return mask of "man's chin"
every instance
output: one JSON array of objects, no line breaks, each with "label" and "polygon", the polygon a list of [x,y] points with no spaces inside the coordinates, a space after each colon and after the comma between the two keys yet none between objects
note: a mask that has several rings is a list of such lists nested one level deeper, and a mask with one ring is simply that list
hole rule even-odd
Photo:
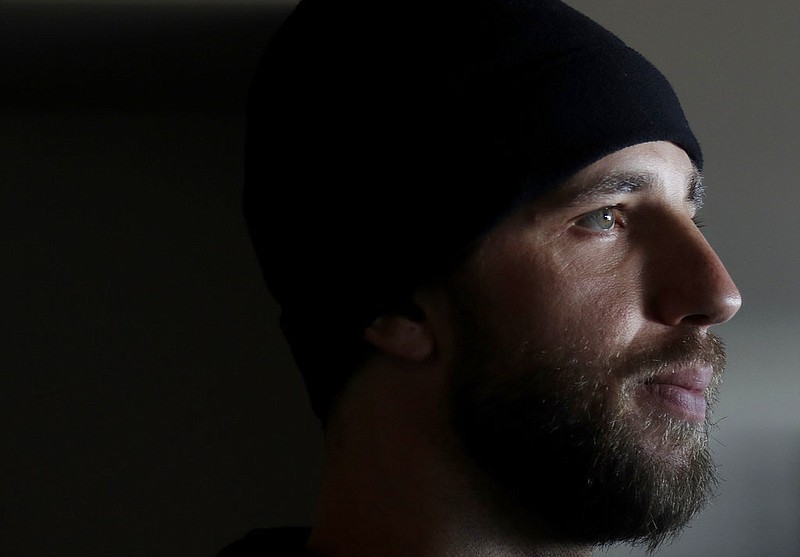
[{"label": "man's chin", "polygon": [[707,450],[709,437],[708,428],[705,424],[695,424],[675,421],[672,417],[659,417],[656,422],[644,432],[641,444],[644,454],[655,460],[664,462],[664,466],[672,466],[677,469],[689,467],[696,459],[698,453]]},{"label": "man's chin", "polygon": [[637,444],[641,449],[643,455],[655,461],[662,461],[666,465],[680,468],[690,466],[697,458],[698,453],[707,451],[712,425],[710,418],[704,414],[702,421],[697,421],[694,416],[688,417],[680,410],[671,409],[667,411],[657,405],[652,405],[648,397],[644,395],[628,417],[631,430],[639,432]]},{"label": "man's chin", "polygon": [[[462,365],[458,366],[453,387],[454,426],[465,453],[476,463],[476,472],[491,479],[499,494],[498,501],[515,525],[524,522],[525,517],[545,523],[556,540],[599,545],[623,541],[645,544],[653,548],[680,531],[707,503],[717,480],[708,445],[709,413],[724,364],[724,348],[716,336],[682,338],[666,346],[608,359],[573,358],[577,350],[559,351],[538,349],[523,343],[523,350],[500,350],[477,334],[465,338]],[[505,353],[516,354],[510,361],[496,356]]]},{"label": "man's chin", "polygon": [[520,397],[518,392],[489,400],[483,397],[479,405],[465,410],[460,430],[467,451],[505,494],[500,499],[517,524],[527,516],[534,520],[544,520],[555,538],[564,541],[600,545],[623,541],[646,544],[653,548],[680,531],[705,504],[715,483],[714,469],[708,449],[707,425],[677,419],[669,414],[653,412],[647,414],[601,405],[591,414],[574,413],[565,406],[546,406],[536,410],[535,397]]}]

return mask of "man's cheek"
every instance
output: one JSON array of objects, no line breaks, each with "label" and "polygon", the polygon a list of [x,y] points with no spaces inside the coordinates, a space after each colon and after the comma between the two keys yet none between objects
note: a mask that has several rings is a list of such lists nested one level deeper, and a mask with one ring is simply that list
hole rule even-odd
[{"label": "man's cheek", "polygon": [[610,276],[596,274],[576,278],[568,290],[561,289],[551,297],[546,317],[555,342],[558,338],[583,339],[584,350],[589,353],[594,353],[594,357],[606,358],[615,352],[623,351],[634,343],[644,324],[643,314],[641,310],[641,292],[635,285],[629,285],[619,281],[610,280]]}]

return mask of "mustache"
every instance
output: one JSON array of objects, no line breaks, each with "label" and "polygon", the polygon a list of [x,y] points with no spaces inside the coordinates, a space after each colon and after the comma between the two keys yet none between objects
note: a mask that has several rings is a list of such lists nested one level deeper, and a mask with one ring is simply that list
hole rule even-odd
[{"label": "mustache", "polygon": [[722,373],[726,364],[726,351],[724,342],[720,337],[709,331],[705,333],[690,331],[683,335],[664,341],[660,344],[628,348],[612,354],[587,356],[586,349],[591,343],[586,340],[562,346],[553,350],[540,350],[530,342],[526,342],[512,359],[512,363],[532,362],[542,364],[544,369],[552,367],[552,371],[558,373],[563,369],[562,365],[572,369],[590,368],[599,377],[606,375],[616,375],[621,379],[636,382],[644,382],[675,369],[683,367],[710,366],[716,377]]},{"label": "mustache", "polygon": [[675,339],[657,347],[652,347],[621,356],[620,360],[612,366],[617,369],[626,369],[633,375],[627,379],[637,382],[645,382],[675,369],[684,367],[703,366],[708,366],[712,368],[714,378],[713,383],[718,383],[726,365],[726,351],[724,341],[714,333],[708,332],[700,334],[692,332],[682,337]]},{"label": "mustache", "polygon": [[[496,395],[502,394],[504,400],[524,399],[537,392],[541,401],[554,401],[559,398],[555,393],[601,392],[609,382],[619,384],[624,390],[649,382],[683,368],[708,367],[712,368],[712,377],[706,392],[707,402],[712,403],[716,398],[726,363],[726,352],[723,340],[713,333],[689,331],[683,335],[647,346],[631,347],[612,354],[587,354],[588,342],[584,340],[547,350],[540,349],[527,339],[517,350],[496,361],[491,356],[496,353],[493,346],[484,344],[478,336],[465,344],[453,378],[453,395],[458,399],[469,393],[475,400],[487,403]],[[509,369],[517,371],[512,373],[490,372]]]}]

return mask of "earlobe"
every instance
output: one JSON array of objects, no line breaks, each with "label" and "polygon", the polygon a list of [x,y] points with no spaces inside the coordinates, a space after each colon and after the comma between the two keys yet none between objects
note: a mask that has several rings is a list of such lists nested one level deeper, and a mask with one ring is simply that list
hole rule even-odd
[{"label": "earlobe", "polygon": [[422,362],[433,353],[434,345],[433,336],[424,319],[416,320],[406,315],[390,314],[376,318],[364,331],[364,338],[379,350],[390,355],[415,362]]}]

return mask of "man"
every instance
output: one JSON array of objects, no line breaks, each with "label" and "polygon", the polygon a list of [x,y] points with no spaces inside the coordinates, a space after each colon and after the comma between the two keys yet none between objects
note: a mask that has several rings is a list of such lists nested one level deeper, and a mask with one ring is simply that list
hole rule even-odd
[{"label": "man", "polygon": [[257,531],[225,550],[221,555],[446,556],[589,555],[594,547],[619,541],[657,545],[677,532],[703,507],[716,481],[708,447],[709,413],[724,364],[723,344],[708,329],[731,318],[740,306],[740,294],[695,222],[703,199],[701,150],[668,83],[645,59],[601,27],[557,0],[435,0],[418,5],[394,0],[303,0],[270,44],[255,79],[249,113],[245,210],[267,283],[282,308],[281,323],[326,433],[323,481],[314,528]]}]

